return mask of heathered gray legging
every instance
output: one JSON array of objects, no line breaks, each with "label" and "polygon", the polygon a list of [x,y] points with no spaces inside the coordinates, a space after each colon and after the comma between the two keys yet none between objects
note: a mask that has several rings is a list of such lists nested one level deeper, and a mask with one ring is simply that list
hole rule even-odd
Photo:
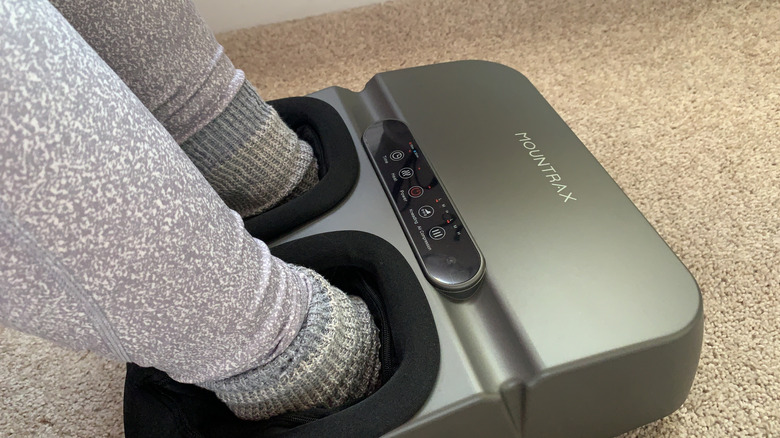
[{"label": "heathered gray legging", "polygon": [[[264,364],[288,346],[298,330],[307,311],[309,296],[304,283],[282,262],[270,255],[266,245],[248,236],[239,217],[226,207],[173,139],[183,139],[212,119],[229,101],[243,78],[231,65],[205,26],[191,23],[192,10],[179,3],[177,18],[154,29],[134,28],[125,48],[104,52],[118,70],[135,94],[83,39],[53,6],[43,0],[3,0],[0,4],[0,248],[0,323],[78,349],[88,349],[115,359],[160,368],[179,381],[192,382],[221,379]],[[185,48],[178,52],[159,54],[144,44],[148,32],[164,32],[170,44]],[[120,21],[133,21],[126,10],[115,15],[118,34],[129,31]],[[166,7],[171,3],[154,1],[144,7]]]}]

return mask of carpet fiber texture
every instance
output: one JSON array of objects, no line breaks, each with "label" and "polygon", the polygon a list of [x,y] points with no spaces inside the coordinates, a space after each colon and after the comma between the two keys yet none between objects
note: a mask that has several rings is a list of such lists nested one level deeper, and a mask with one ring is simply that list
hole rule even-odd
[{"label": "carpet fiber texture", "polygon": [[[765,1],[703,1],[457,0],[401,0],[354,10],[218,35],[229,55],[267,99],[302,95],[333,85],[359,90],[377,72],[458,59],[483,59],[503,63],[526,74],[687,265],[701,286],[706,316],[703,352],[695,383],[684,406],[666,418],[629,433],[625,437],[780,437],[780,158],[780,3]],[[0,330],[0,436],[60,436],[97,437],[122,435],[121,399],[124,367],[89,354],[70,352],[8,329]]]}]

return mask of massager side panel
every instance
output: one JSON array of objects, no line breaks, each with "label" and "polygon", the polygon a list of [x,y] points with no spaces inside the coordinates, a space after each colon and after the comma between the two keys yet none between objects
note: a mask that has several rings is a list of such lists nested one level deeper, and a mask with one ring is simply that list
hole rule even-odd
[{"label": "massager side panel", "polygon": [[[524,437],[611,436],[666,415],[682,403],[693,379],[701,344],[702,311],[699,291],[688,271],[583,145],[525,77],[510,68],[486,62],[465,61],[378,74],[360,94],[333,87],[311,95],[332,104],[344,118],[358,150],[360,169],[358,185],[340,206],[285,239],[334,230],[357,229],[380,236],[398,248],[418,276],[433,312],[440,335],[442,364],[434,392],[417,416],[389,436],[474,436],[467,427],[453,429],[453,424],[483,424]],[[429,285],[361,144],[361,135],[372,123],[389,119],[404,121],[431,164],[483,255],[488,269],[479,291],[466,301],[454,302]]]},{"label": "massager side panel", "polygon": [[524,400],[522,437],[607,437],[614,436],[670,414],[682,404],[687,396],[695,374],[702,345],[703,319],[700,313],[690,326],[669,338],[656,340],[649,345],[627,348],[625,352],[613,352],[603,357],[590,358],[583,363],[558,370],[550,370],[537,380],[529,383],[519,391]]}]

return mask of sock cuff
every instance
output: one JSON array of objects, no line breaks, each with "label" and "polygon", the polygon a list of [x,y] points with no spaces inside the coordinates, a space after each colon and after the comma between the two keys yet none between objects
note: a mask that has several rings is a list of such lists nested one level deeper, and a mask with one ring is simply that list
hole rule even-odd
[{"label": "sock cuff", "polygon": [[307,317],[298,335],[284,352],[264,366],[230,378],[214,382],[206,382],[200,385],[214,392],[240,418],[257,420],[274,416],[286,412],[300,411],[315,407],[335,407],[368,394],[378,386],[380,363],[378,357],[379,343],[377,330],[366,306],[359,298],[348,296],[330,284],[318,274],[305,270],[306,281],[312,288],[312,297]]},{"label": "sock cuff", "polygon": [[[239,151],[248,140],[256,137],[259,131],[278,115],[272,107],[263,101],[249,82],[245,79],[227,109],[180,145],[203,173],[208,172],[230,159],[235,153]],[[291,130],[287,135],[296,136]]]},{"label": "sock cuff", "polygon": [[317,183],[317,164],[311,147],[299,138],[284,122],[274,108],[264,102],[246,79],[224,112],[180,146],[228,206],[244,217],[258,214],[288,199],[301,194]]}]

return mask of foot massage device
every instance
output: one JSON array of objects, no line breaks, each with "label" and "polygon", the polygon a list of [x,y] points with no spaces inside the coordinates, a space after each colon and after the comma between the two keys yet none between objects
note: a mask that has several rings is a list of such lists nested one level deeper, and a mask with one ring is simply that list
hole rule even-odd
[{"label": "foot massage device", "polygon": [[686,398],[696,370],[702,342],[702,303],[696,281],[627,197],[527,79],[508,67],[483,61],[462,61],[377,74],[360,93],[333,87],[302,97],[271,102],[285,121],[313,146],[320,164],[321,183],[302,196],[245,222],[249,232],[269,243],[279,258],[317,270],[347,293],[360,294],[369,305],[381,334],[382,387],[369,397],[334,410],[314,410],[258,422],[240,421],[207,390],[175,382],[158,370],[129,365],[125,393],[126,436],[433,437],[611,437],[672,413]]}]

